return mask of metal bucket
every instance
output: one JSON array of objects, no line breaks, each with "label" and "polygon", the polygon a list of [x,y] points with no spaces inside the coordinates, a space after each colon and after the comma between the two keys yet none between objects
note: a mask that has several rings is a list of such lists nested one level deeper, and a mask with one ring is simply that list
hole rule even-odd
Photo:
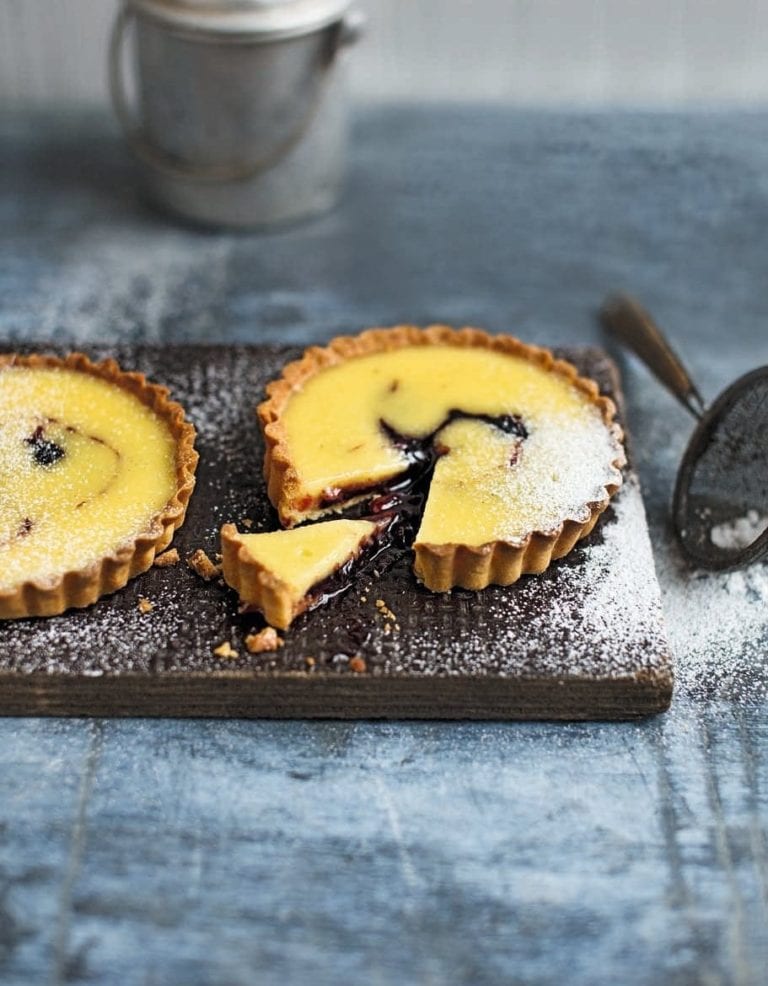
[{"label": "metal bucket", "polygon": [[[271,225],[324,212],[335,204],[341,184],[346,138],[347,111],[341,51],[360,36],[360,16],[350,11],[348,0],[125,0],[114,25],[110,50],[110,84],[113,106],[128,141],[140,161],[151,197],[161,206],[200,223],[244,227]],[[131,106],[124,84],[123,51],[130,27],[135,30],[136,108]]]}]

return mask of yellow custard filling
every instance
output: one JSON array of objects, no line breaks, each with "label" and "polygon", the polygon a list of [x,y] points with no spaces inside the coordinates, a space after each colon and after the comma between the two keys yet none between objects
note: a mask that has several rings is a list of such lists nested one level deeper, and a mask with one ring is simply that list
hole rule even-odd
[{"label": "yellow custard filling", "polygon": [[283,416],[288,450],[302,490],[318,502],[333,492],[371,487],[397,476],[409,466],[406,454],[397,448],[381,423],[403,437],[429,437],[456,410],[468,415],[518,416],[528,435],[522,440],[478,419],[458,418],[441,430],[435,440],[449,451],[438,461],[417,543],[473,545],[524,538],[530,531],[554,528],[568,517],[580,518],[587,503],[604,498],[604,484],[616,476],[614,439],[593,399],[560,374],[543,369],[530,360],[490,349],[432,345],[407,347],[355,358],[320,371],[290,398]]},{"label": "yellow custard filling", "polygon": [[[586,432],[571,435],[570,465],[562,466],[559,454],[560,436],[555,428],[536,429],[524,440],[509,435],[485,422],[469,419],[458,419],[440,431],[437,438],[445,453],[437,462],[416,543],[437,544],[450,543],[477,546],[493,541],[521,542],[533,529],[544,532],[557,528],[564,518],[587,519],[588,509],[579,517],[579,507],[590,499],[600,499],[600,484],[595,484],[594,473],[579,475],[580,469],[591,467],[591,436]],[[574,498],[574,488],[585,496],[580,500]]]},{"label": "yellow custard filling", "polygon": [[88,374],[64,368],[8,367],[0,371],[0,591],[28,581],[45,581],[72,570],[79,570],[101,559],[150,528],[153,518],[172,498],[176,485],[175,442],[164,421],[134,396],[114,384]]},{"label": "yellow custard filling", "polygon": [[378,525],[364,520],[335,520],[290,530],[256,534],[239,534],[233,524],[225,525],[221,530],[223,578],[238,594],[244,607],[260,609],[271,626],[286,629],[297,615],[306,610],[313,601],[311,590],[333,574],[347,562],[355,558],[376,532]]},{"label": "yellow custard filling", "polygon": [[239,539],[246,559],[256,564],[280,581],[293,600],[298,601],[307,594],[312,587],[333,573],[357,553],[363,543],[371,537],[377,528],[372,522],[361,520],[336,520],[286,531],[240,535]]}]

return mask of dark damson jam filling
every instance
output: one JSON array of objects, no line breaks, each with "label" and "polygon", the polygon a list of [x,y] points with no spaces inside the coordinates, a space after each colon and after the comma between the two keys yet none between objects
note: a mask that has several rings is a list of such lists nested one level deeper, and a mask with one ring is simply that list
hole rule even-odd
[{"label": "dark damson jam filling", "polygon": [[[457,419],[468,419],[482,421],[497,428],[506,434],[516,437],[523,441],[528,438],[528,431],[520,416],[508,414],[495,416],[452,409],[441,423],[428,435],[420,437],[408,436],[399,432],[382,419],[378,424],[392,446],[403,454],[407,462],[406,469],[387,483],[374,486],[361,486],[333,487],[325,490],[319,502],[320,510],[333,506],[345,500],[380,494],[385,496],[403,490],[410,491],[416,485],[426,481],[427,486],[437,460],[445,451],[434,440],[442,429]],[[510,464],[513,465],[517,457],[516,451]]]},{"label": "dark damson jam filling", "polygon": [[43,467],[51,466],[65,456],[65,450],[55,442],[45,437],[45,425],[38,425],[32,435],[25,439],[25,443],[31,448],[33,460],[36,465]]},{"label": "dark damson jam filling", "polygon": [[[520,417],[508,414],[495,416],[451,410],[438,427],[426,437],[403,436],[382,419],[380,427],[392,445],[404,454],[408,464],[404,471],[387,483],[371,487],[350,487],[327,490],[320,507],[329,507],[348,499],[364,497],[364,502],[353,505],[344,511],[345,516],[368,520],[376,524],[377,528],[371,538],[363,544],[358,552],[333,573],[313,586],[305,598],[304,611],[312,610],[347,591],[372,565],[375,560],[386,553],[385,569],[390,568],[409,550],[416,534],[436,462],[446,452],[435,439],[436,435],[452,421],[463,418],[483,421],[522,441],[528,437],[528,432]],[[510,466],[517,460],[517,450],[511,459]]]}]

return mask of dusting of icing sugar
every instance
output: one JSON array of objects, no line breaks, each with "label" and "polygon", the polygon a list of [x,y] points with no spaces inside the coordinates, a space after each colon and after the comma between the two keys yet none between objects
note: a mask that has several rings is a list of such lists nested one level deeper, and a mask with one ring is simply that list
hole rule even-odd
[{"label": "dusting of icing sugar", "polygon": [[[596,536],[567,559],[553,565],[543,576],[525,577],[512,587],[493,587],[479,594],[465,593],[433,597],[436,611],[445,607],[447,619],[453,619],[453,600],[460,600],[459,613],[464,608],[465,618],[458,623],[453,640],[447,644],[443,634],[422,643],[420,656],[414,661],[398,661],[395,671],[438,669],[438,673],[484,675],[490,673],[513,673],[522,663],[531,675],[566,674],[597,677],[631,675],[642,667],[655,668],[668,651],[661,615],[661,603],[645,521],[644,509],[637,481],[631,476],[616,498]],[[391,604],[406,633],[419,633],[395,602]],[[535,604],[543,592],[547,605]],[[488,633],[488,622],[493,622],[493,634]]]},{"label": "dusting of icing sugar", "polygon": [[713,526],[710,534],[712,543],[717,547],[727,550],[738,550],[749,546],[761,535],[768,525],[768,516],[761,515],[757,510],[751,509],[744,516]]},{"label": "dusting of icing sugar", "polygon": [[243,427],[250,426],[256,432],[255,406],[261,395],[258,388],[249,388],[249,379],[252,375],[252,362],[242,351],[230,350],[226,359],[208,362],[196,362],[179,373],[174,368],[172,363],[161,370],[164,379],[174,393],[183,393],[183,402],[186,414],[194,424],[202,442],[214,441],[230,450],[236,442],[243,442]]},{"label": "dusting of icing sugar", "polygon": [[78,230],[78,250],[63,249],[55,264],[43,270],[37,288],[16,299],[26,341],[64,338],[75,348],[90,346],[94,339],[103,338],[107,329],[110,336],[137,342],[164,339],[168,312],[174,311],[178,324],[174,331],[178,338],[210,338],[216,334],[221,316],[218,303],[223,294],[227,267],[226,260],[233,247],[226,237],[201,237],[191,240],[174,227],[152,224],[150,231],[124,228],[118,238],[97,224],[85,222]]},{"label": "dusting of icing sugar", "polygon": [[[173,592],[155,588],[148,589],[144,580],[140,592],[133,583],[121,592],[131,599],[134,612],[105,605],[71,612],[63,618],[15,622],[10,626],[20,639],[17,658],[11,666],[20,671],[44,670],[48,674],[63,673],[70,669],[75,660],[87,658],[80,672],[90,678],[112,673],[127,673],[146,669],[148,663],[144,655],[151,654],[153,665],[169,662],[173,655],[172,641],[177,638],[189,615]],[[152,612],[142,613],[137,606],[141,594],[152,603]],[[45,655],[44,667],[40,668],[36,655]],[[137,639],[141,639],[141,648],[136,647]]]},{"label": "dusting of icing sugar", "polygon": [[[757,563],[743,570],[729,573],[696,571],[683,557],[676,544],[666,503],[685,448],[686,436],[680,425],[672,399],[639,389],[637,393],[635,457],[641,475],[647,474],[657,486],[648,502],[656,504],[650,518],[655,561],[671,648],[675,659],[676,691],[680,698],[696,700],[724,699],[745,705],[765,703],[768,697],[768,565]],[[699,369],[706,378],[706,360]]]},{"label": "dusting of icing sugar", "polygon": [[657,566],[663,591],[663,603],[676,663],[678,689],[681,693],[697,698],[719,697],[761,703],[768,698],[768,565],[757,563],[743,570],[727,573],[713,573],[690,570],[673,543],[660,543],[657,547]]}]

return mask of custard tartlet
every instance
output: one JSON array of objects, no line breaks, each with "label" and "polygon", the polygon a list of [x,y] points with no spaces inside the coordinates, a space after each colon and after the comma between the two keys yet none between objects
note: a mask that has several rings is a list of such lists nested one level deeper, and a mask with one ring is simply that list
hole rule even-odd
[{"label": "custard tartlet", "polygon": [[56,615],[72,607],[84,607],[123,587],[130,579],[149,568],[183,522],[194,484],[198,456],[194,448],[195,431],[180,405],[170,400],[167,389],[147,381],[142,374],[123,372],[113,359],[95,363],[79,352],[63,358],[50,355],[0,355],[0,619]]}]

